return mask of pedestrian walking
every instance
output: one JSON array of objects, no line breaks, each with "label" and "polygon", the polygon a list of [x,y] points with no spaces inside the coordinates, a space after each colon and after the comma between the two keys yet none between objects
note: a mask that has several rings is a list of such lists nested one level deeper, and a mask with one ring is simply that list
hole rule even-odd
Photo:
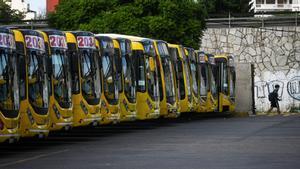
[{"label": "pedestrian walking", "polygon": [[269,93],[269,100],[271,104],[271,106],[269,110],[266,112],[269,113],[274,109],[272,108],[277,108],[277,110],[278,114],[282,113],[280,111],[279,102],[277,102],[282,100],[278,98],[278,92],[280,87],[277,83],[277,85],[275,85],[275,90],[274,88],[273,92]]}]

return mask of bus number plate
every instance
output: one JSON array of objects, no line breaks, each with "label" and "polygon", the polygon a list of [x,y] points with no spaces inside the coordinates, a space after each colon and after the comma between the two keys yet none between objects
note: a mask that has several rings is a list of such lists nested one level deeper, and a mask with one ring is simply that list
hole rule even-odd
[{"label": "bus number plate", "polygon": [[8,48],[13,49],[15,49],[14,37],[10,34],[4,33],[0,33],[0,47]]},{"label": "bus number plate", "polygon": [[26,47],[31,49],[35,49],[45,51],[45,46],[43,38],[36,36],[29,35],[25,35],[25,39]]},{"label": "bus number plate", "polygon": [[94,37],[90,36],[78,36],[77,38],[78,48],[89,48],[93,49],[97,48],[95,46],[95,41]]},{"label": "bus number plate", "polygon": [[62,48],[67,49],[67,47],[66,38],[64,36],[58,35],[50,35],[49,38],[50,43],[50,47]]}]

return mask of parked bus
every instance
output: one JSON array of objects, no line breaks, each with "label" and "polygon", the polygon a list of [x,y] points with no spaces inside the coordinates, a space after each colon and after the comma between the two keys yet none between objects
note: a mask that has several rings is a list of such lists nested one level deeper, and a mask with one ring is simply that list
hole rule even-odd
[{"label": "parked bus", "polygon": [[[99,34],[96,36],[107,36],[113,39],[114,40],[115,48],[115,55],[119,55],[121,52],[121,55],[116,63],[117,67],[118,75],[120,77],[118,86],[119,90],[120,110],[120,115],[121,121],[132,121],[136,120],[137,116],[136,101],[136,79],[135,70],[134,63],[133,65],[134,59],[132,53],[132,43],[130,39],[118,36],[117,34]],[[118,46],[119,43],[119,48]]]},{"label": "parked bus", "polygon": [[40,32],[44,35],[45,45],[46,51],[49,57],[48,60],[48,77],[50,81],[50,85],[49,90],[50,94],[49,115],[50,113],[50,130],[59,130],[63,128],[67,130],[71,128],[73,124],[72,100],[71,81],[70,63],[70,59],[67,55],[67,46],[65,33],[61,31],[55,30],[44,30]]},{"label": "parked bus", "polygon": [[198,85],[198,76],[197,67],[197,63],[195,55],[195,52],[193,48],[189,48],[185,47],[185,50],[188,63],[189,70],[188,71],[190,75],[190,78],[191,82],[190,82],[192,93],[192,107],[191,111],[193,111],[193,112],[199,109],[198,107],[200,106],[199,100],[200,100],[199,96]]},{"label": "parked bus", "polygon": [[159,93],[158,76],[158,72],[156,62],[156,56],[154,46],[148,44],[144,44],[138,41],[138,37],[125,35],[121,35],[113,34],[119,38],[124,38],[128,39],[132,41],[133,63],[134,64],[137,83],[137,119],[139,120],[154,119],[160,117],[159,102]]},{"label": "parked bus", "polygon": [[180,103],[180,112],[189,112],[191,111],[193,106],[192,101],[191,81],[190,78],[188,61],[186,56],[185,53],[184,49],[181,45],[173,44],[168,44],[171,57],[172,57],[174,63],[176,63],[178,69],[176,73],[177,74],[176,78],[179,83]]},{"label": "parked bus", "polygon": [[101,85],[99,62],[99,49],[98,51],[94,35],[92,33],[83,31],[75,31],[73,32],[66,32],[67,43],[68,47],[68,52],[67,52],[70,62],[72,85],[71,84],[72,92],[73,116],[73,126],[82,126],[91,124],[93,125],[97,125],[101,119],[100,107]]},{"label": "parked bus", "polygon": [[118,85],[120,85],[121,81],[120,75],[117,71],[116,63],[120,57],[120,50],[116,52],[114,47],[120,49],[119,44],[118,42],[114,42],[111,38],[104,36],[96,36],[97,41],[99,42],[100,52],[100,60],[99,64],[101,68],[102,87],[101,104],[101,113],[102,119],[100,123],[101,124],[103,124],[116,123],[120,121],[119,102],[119,94]]},{"label": "parked bus", "polygon": [[215,61],[214,55],[210,54],[206,54],[208,58],[208,67],[209,81],[209,85],[210,89],[208,93],[208,99],[210,99],[212,104],[208,108],[209,112],[211,110],[215,112],[216,111],[218,111],[218,102],[219,97],[218,88],[219,88],[218,83],[218,68]]},{"label": "parked bus", "polygon": [[40,32],[32,30],[27,30],[23,29],[21,30],[13,30],[15,36],[16,46],[17,51],[19,59],[20,79],[20,96],[21,100],[20,107],[20,132],[22,137],[28,137],[35,136],[44,137],[48,135],[49,131],[49,97],[50,95],[48,86],[51,85],[47,75],[47,56],[45,48],[44,37]]},{"label": "parked bus", "polygon": [[142,43],[145,49],[149,49],[148,55],[153,56],[157,69],[156,73],[158,77],[159,100],[160,116],[167,117],[178,117],[180,113],[178,110],[179,103],[177,102],[176,98],[175,81],[174,72],[168,50],[167,43],[163,41],[159,40],[155,40],[147,38],[132,36],[129,37],[134,41]]},{"label": "parked bus", "polygon": [[18,130],[19,126],[20,108],[20,95],[19,88],[20,81],[19,77],[20,73],[19,65],[20,67],[19,61],[17,55],[15,40],[13,32],[9,29],[5,28],[0,28],[0,91],[1,89],[0,96],[0,143],[8,140],[9,144],[18,140],[20,135]]},{"label": "parked bus", "polygon": [[218,78],[217,76],[219,89],[218,92],[218,110],[219,112],[223,112],[234,111],[235,103],[234,97],[235,95],[234,90],[235,92],[235,71],[233,58],[234,57],[223,54],[224,55],[216,55],[215,58],[217,66],[218,74]]},{"label": "parked bus", "polygon": [[155,49],[157,54],[157,64],[160,69],[159,74],[161,80],[160,85],[160,112],[161,116],[168,117],[178,117],[180,114],[179,100],[176,88],[177,83],[176,80],[175,71],[168,48],[168,44],[164,41],[160,40],[153,40]]},{"label": "parked bus", "polygon": [[197,112],[210,112],[214,111],[214,109],[212,105],[214,104],[211,97],[212,96],[210,92],[210,87],[209,71],[208,58],[206,54],[204,52],[196,51],[197,73],[198,79],[198,83],[199,99],[199,103],[200,103],[198,107]]},{"label": "parked bus", "polygon": [[155,60],[153,56],[153,48],[146,48],[142,43],[133,41],[132,44],[134,63],[136,69],[137,81],[137,119],[142,120],[158,118],[160,116],[159,111],[159,101],[158,80],[156,67]]}]

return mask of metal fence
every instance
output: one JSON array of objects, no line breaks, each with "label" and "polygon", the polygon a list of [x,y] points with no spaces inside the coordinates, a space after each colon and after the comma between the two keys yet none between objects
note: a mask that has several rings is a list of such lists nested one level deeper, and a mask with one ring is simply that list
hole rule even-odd
[{"label": "metal fence", "polygon": [[0,26],[3,27],[14,27],[19,28],[36,29],[47,28],[49,27],[48,22],[48,20],[46,19],[41,19],[37,20],[24,20],[12,21],[0,20]]},{"label": "metal fence", "polygon": [[266,27],[287,26],[299,26],[300,22],[300,16],[297,14],[294,15],[286,16],[271,16],[265,17],[267,16],[253,17],[240,17],[238,18],[232,17],[224,18],[214,18],[206,19],[206,24],[207,28],[221,28],[242,27],[248,27],[257,28]]}]

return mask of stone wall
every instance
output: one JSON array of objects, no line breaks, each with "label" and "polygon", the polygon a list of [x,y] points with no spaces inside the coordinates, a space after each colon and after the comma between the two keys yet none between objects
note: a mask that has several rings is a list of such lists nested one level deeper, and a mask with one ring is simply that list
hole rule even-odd
[{"label": "stone wall", "polygon": [[280,103],[281,109],[284,111],[300,111],[300,27],[273,27],[271,28],[210,28],[205,31],[200,49],[206,52],[215,54],[222,53],[228,53],[234,55],[236,62],[245,63],[251,63],[255,65],[255,104],[258,111],[265,111],[269,108],[268,93],[273,91],[275,84],[280,84],[279,96],[283,99]]}]

